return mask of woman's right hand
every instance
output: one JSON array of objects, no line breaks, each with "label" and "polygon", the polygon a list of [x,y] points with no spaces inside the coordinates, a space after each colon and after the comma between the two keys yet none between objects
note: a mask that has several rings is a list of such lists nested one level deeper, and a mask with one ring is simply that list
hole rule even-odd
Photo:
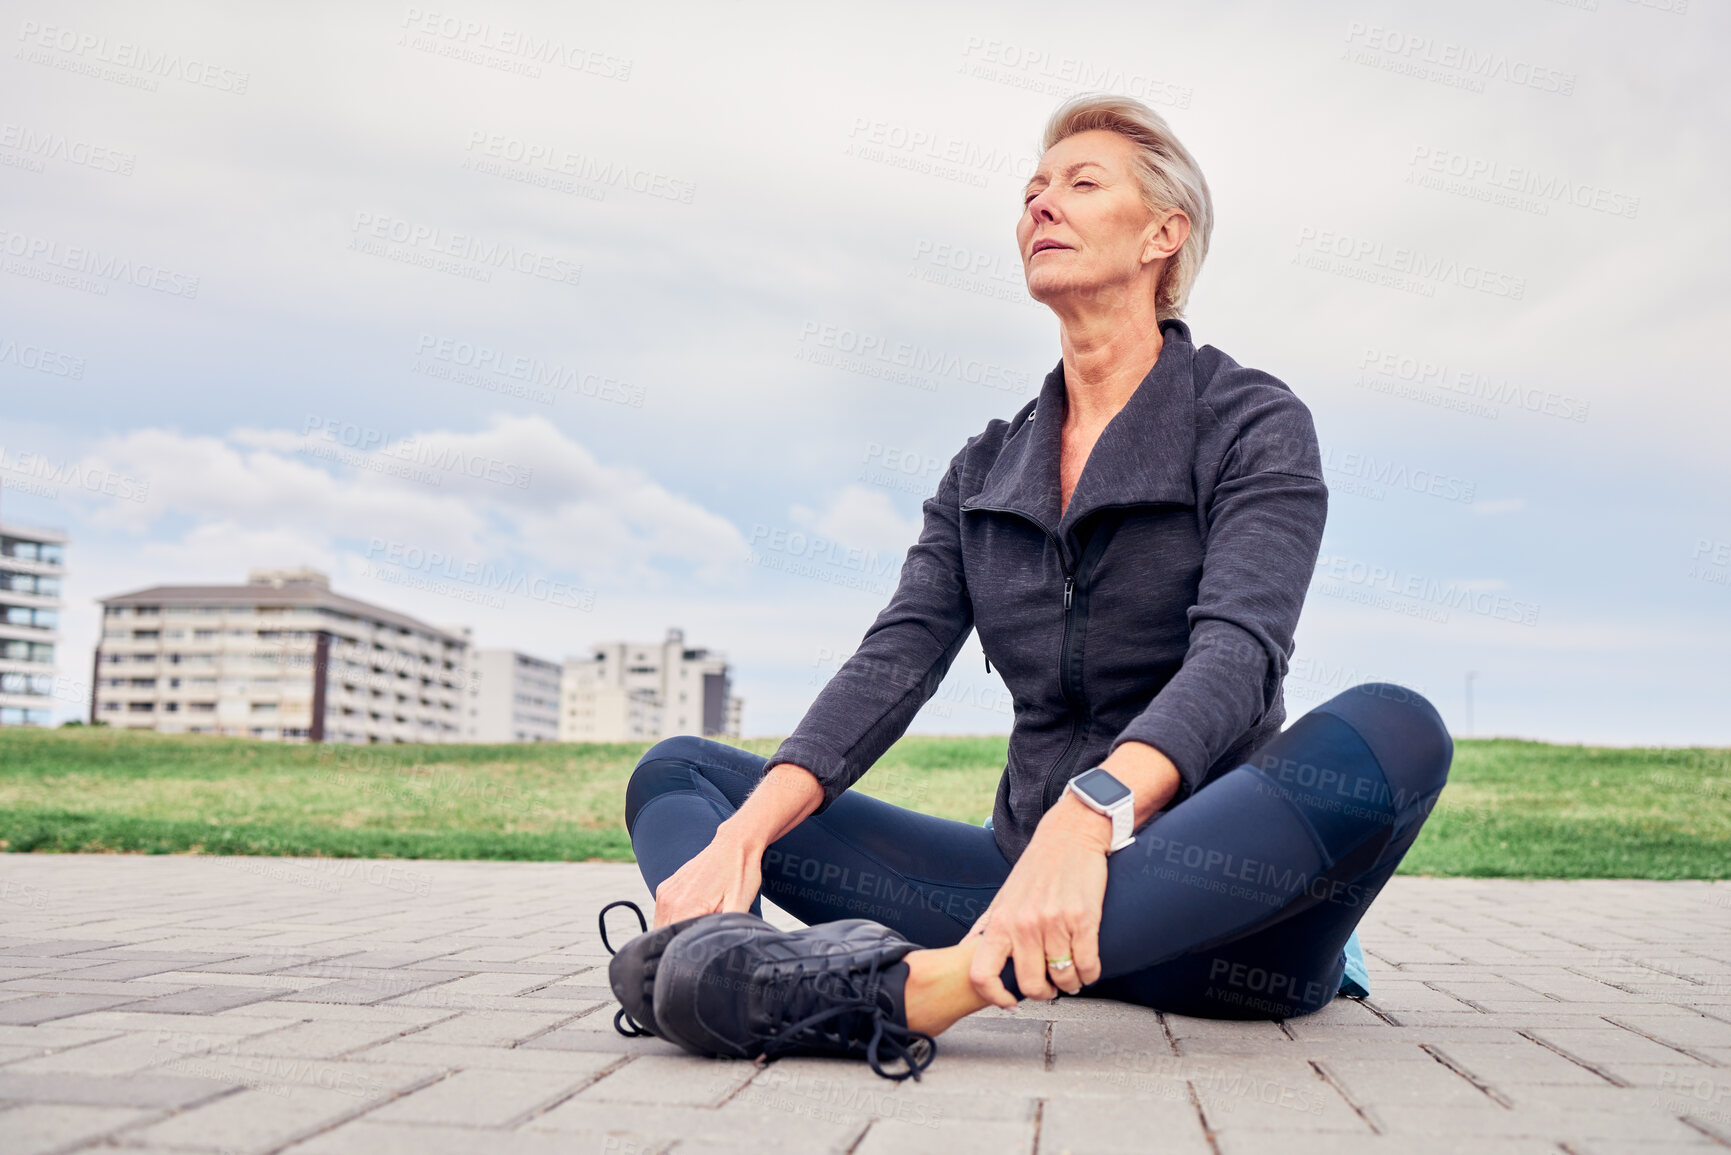
[{"label": "woman's right hand", "polygon": [[747,912],[761,885],[761,861],[766,848],[813,812],[823,800],[824,790],[810,770],[784,761],[771,766],[741,807],[719,825],[709,845],[661,883],[655,894],[655,927],[715,912]]},{"label": "woman's right hand", "polygon": [[761,885],[762,848],[753,848],[744,839],[731,835],[724,823],[709,845],[663,882],[656,891],[654,926],[658,928],[681,920],[715,912],[748,910]]}]

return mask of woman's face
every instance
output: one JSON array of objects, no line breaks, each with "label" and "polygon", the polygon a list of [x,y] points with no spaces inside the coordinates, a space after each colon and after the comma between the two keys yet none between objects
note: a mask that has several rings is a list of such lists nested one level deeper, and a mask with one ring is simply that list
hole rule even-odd
[{"label": "woman's face", "polygon": [[1150,301],[1165,259],[1178,250],[1188,232],[1188,220],[1177,209],[1152,214],[1145,204],[1131,166],[1135,146],[1125,136],[1106,130],[1092,130],[1066,137],[1045,153],[1024,192],[1025,207],[1016,227],[1028,290],[1035,299],[1054,306],[1064,297],[1121,302],[1140,279],[1145,281]]}]

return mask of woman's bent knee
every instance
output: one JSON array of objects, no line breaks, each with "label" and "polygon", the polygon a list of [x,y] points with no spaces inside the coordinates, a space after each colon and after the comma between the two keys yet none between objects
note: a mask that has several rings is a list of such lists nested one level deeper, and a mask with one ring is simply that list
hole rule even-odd
[{"label": "woman's bent knee", "polygon": [[671,792],[696,790],[720,797],[718,785],[698,786],[698,779],[712,775],[717,766],[728,766],[749,756],[735,748],[711,739],[690,735],[676,735],[661,740],[650,747],[638,761],[627,784],[625,818],[628,834],[634,828],[639,811],[654,798]]},{"label": "woman's bent knee", "polygon": [[1390,683],[1367,683],[1348,689],[1315,709],[1336,716],[1351,725],[1369,747],[1395,792],[1409,799],[1433,794],[1444,786],[1453,755],[1453,742],[1439,713],[1429,701],[1415,691]]}]

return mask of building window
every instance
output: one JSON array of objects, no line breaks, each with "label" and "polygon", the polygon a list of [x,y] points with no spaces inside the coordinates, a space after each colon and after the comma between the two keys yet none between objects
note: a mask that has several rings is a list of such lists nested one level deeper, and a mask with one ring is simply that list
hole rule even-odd
[{"label": "building window", "polygon": [[154,712],[155,706],[155,702],[145,701],[136,701],[127,703],[128,712],[137,713],[145,713]]}]

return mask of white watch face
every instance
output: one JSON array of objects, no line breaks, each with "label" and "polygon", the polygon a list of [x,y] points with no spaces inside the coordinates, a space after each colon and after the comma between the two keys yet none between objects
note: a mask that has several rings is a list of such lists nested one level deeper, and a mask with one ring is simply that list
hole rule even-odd
[{"label": "white watch face", "polygon": [[1100,809],[1105,810],[1131,797],[1134,792],[1106,771],[1095,768],[1071,780],[1075,789],[1097,805]]}]

